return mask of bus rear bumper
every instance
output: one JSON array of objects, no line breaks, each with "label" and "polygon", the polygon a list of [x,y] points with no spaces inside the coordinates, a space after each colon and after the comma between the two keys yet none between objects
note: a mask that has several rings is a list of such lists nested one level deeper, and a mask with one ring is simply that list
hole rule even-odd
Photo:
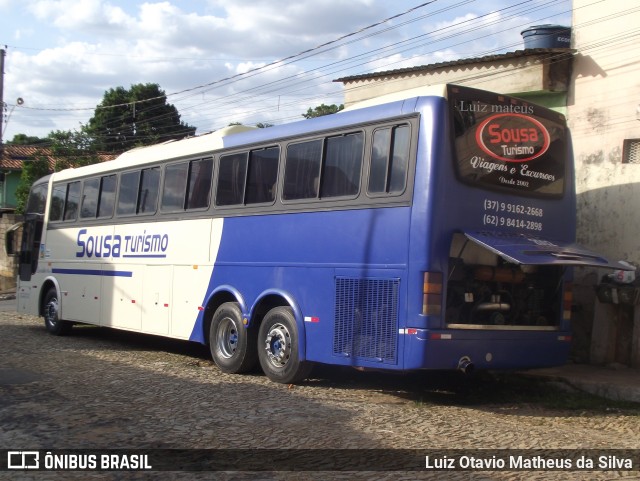
[{"label": "bus rear bumper", "polygon": [[467,372],[473,369],[484,370],[501,370],[524,369],[559,366],[566,363],[571,345],[571,337],[570,332],[554,330],[550,331],[531,331],[517,330],[513,331],[473,330],[441,330],[407,329],[404,332],[404,370],[426,369],[451,370],[459,369]]}]

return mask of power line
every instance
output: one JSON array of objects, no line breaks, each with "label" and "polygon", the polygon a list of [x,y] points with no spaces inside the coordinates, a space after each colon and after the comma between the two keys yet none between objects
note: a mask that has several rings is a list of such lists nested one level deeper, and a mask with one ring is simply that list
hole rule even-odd
[{"label": "power line", "polygon": [[[302,73],[276,80],[275,81],[235,93],[232,97],[244,93],[262,91],[263,94],[277,91],[277,88],[273,88],[269,91],[265,92],[266,88],[275,84],[280,84],[287,83],[287,87],[290,89],[292,85],[300,85],[317,79],[303,80],[315,71],[326,70],[328,66],[337,65],[353,64],[359,58],[383,50],[387,50],[425,36],[425,34],[391,45],[387,45],[382,48],[363,53],[349,59],[336,62]],[[488,23],[484,23],[481,27],[475,27],[460,31],[452,36],[458,35],[480,29],[483,25],[485,27],[516,16],[543,8],[547,5],[556,2],[548,2],[540,6],[528,7],[525,8],[521,6],[532,2],[528,0],[515,5],[512,5],[496,11],[481,15],[475,18],[458,22],[452,26],[444,27],[435,31],[429,32],[432,34],[441,30],[446,30],[457,27],[472,21],[476,23],[480,22],[485,17],[503,11],[513,10],[517,7],[521,8],[514,11],[509,17],[498,19]],[[233,104],[237,104],[254,97],[239,98],[233,99],[227,96],[221,103],[218,99],[199,104],[202,105],[209,103],[216,102],[216,107],[221,108]],[[450,7],[420,17],[420,19],[430,16],[448,9]],[[433,43],[442,41],[449,37],[434,40],[426,43]],[[405,25],[416,20],[415,18],[402,23]],[[379,32],[374,32],[367,35],[370,36],[379,34]],[[330,73],[325,73],[320,77],[327,77]],[[199,106],[191,106],[189,109],[197,108]],[[462,2],[455,5],[461,5],[467,2]],[[297,82],[292,84],[293,79]],[[181,109],[182,113],[186,109]]]},{"label": "power line", "polygon": [[[371,29],[434,3],[439,0],[430,0],[407,10],[370,25],[360,28],[360,29],[314,47],[289,56],[282,59],[271,62],[263,66],[254,68],[242,73],[208,83],[196,86],[166,95],[166,97],[183,94],[215,85],[230,80],[247,76],[249,75],[286,62],[326,47],[363,32]],[[34,110],[55,111],[74,111],[93,110],[107,108],[113,108],[143,103],[164,98],[164,96],[158,97],[115,105],[80,108],[47,108],[27,107],[23,106],[23,108]],[[461,3],[468,3],[476,0],[466,0]]]},{"label": "power line", "polygon": [[[372,55],[372,52],[377,53],[383,52],[385,54],[378,58],[390,60],[385,66],[393,65],[396,60],[392,60],[392,56],[419,48],[423,48],[426,45],[435,44],[435,40],[429,40],[425,38],[426,42],[421,40],[426,35],[420,35],[396,44],[392,44],[386,45],[380,49],[363,53],[345,60],[330,63],[317,68],[280,79],[238,92],[230,96],[224,97],[223,100],[215,99],[216,107],[223,107],[228,108],[234,106],[241,106],[249,102],[254,102],[248,111],[244,112],[244,118],[259,114],[261,112],[268,112],[269,106],[255,108],[255,101],[261,95],[270,94],[274,95],[286,88],[288,93],[299,91],[304,89],[303,85],[312,84],[314,86],[305,88],[318,88],[323,84],[318,81],[334,73],[347,68],[353,68],[354,64],[363,65],[367,63],[365,55]],[[464,42],[452,43],[451,40],[458,36],[481,30],[483,26],[469,20],[465,20],[455,24],[459,30],[459,33],[450,27],[449,34],[445,37],[441,37],[436,41],[445,42],[444,48],[451,48],[486,38],[488,34],[476,36],[471,40]],[[203,93],[202,85],[170,94],[172,96],[183,95],[188,92],[188,95],[175,101],[181,101]],[[529,2],[521,2],[522,7],[518,11],[512,10],[513,14],[509,18],[545,8],[548,3],[541,7],[524,7]],[[211,106],[211,101],[196,103],[180,111],[193,111]],[[249,78],[254,75],[248,75],[251,71],[226,79],[230,83]],[[497,46],[493,50],[489,50],[484,54],[500,51],[512,47],[517,44],[510,44]],[[349,38],[347,42],[358,41],[365,39],[380,32],[367,32],[367,36],[363,36],[357,39]],[[225,116],[218,116],[217,119],[219,127],[227,125],[228,121],[224,121]],[[226,80],[222,79],[213,83],[205,84],[204,88],[212,87]],[[256,75],[268,71],[266,65],[257,69]],[[326,52],[318,47],[315,53],[320,54]],[[65,112],[74,112],[82,109],[66,109]],[[292,117],[286,117],[284,113],[280,120],[288,120]],[[463,78],[459,81],[470,81],[473,77]],[[615,14],[608,16],[615,18],[625,14]],[[200,87],[200,90],[194,93],[190,91],[197,88]],[[603,40],[601,43],[606,46],[608,40]],[[423,52],[419,55],[428,55],[430,52]],[[282,65],[275,65],[270,68],[278,68]],[[406,24],[414,20],[408,20],[402,24]],[[275,107],[271,106],[272,111],[275,111]],[[492,25],[496,22],[484,25]],[[459,5],[466,3],[462,1]],[[515,75],[515,71],[510,74]],[[293,100],[289,104],[294,104]],[[516,7],[512,5],[510,8]],[[623,33],[618,36],[623,36]]]}]

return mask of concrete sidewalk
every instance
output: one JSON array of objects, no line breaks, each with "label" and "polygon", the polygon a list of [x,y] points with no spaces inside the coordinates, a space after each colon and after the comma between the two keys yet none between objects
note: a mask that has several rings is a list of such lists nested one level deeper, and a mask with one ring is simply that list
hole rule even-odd
[{"label": "concrete sidewalk", "polygon": [[547,377],[553,379],[563,380],[574,388],[608,399],[619,401],[631,401],[640,403],[640,370],[619,365],[611,366],[600,366],[584,364],[568,364],[560,367],[541,369],[527,371],[526,374]]}]

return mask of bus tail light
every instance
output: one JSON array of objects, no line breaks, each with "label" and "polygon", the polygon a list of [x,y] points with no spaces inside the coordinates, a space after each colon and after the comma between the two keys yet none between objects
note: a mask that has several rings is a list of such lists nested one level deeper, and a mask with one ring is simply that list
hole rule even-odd
[{"label": "bus tail light", "polygon": [[423,302],[422,315],[433,315],[437,316],[442,314],[442,287],[443,277],[441,272],[425,272],[423,282]]},{"label": "bus tail light", "polygon": [[563,306],[563,320],[567,321],[571,319],[572,306],[573,302],[573,298],[572,283],[566,282],[564,283]]}]

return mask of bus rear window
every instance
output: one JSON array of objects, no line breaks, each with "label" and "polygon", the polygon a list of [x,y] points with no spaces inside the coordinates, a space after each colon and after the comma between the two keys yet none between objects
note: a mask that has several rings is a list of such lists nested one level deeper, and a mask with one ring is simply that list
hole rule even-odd
[{"label": "bus rear window", "polygon": [[522,195],[544,197],[548,196],[557,197],[563,195],[565,173],[568,156],[566,141],[566,128],[564,117],[560,114],[511,97],[449,85],[449,100],[454,139],[455,165],[458,178],[463,182],[480,187],[503,190]]}]

